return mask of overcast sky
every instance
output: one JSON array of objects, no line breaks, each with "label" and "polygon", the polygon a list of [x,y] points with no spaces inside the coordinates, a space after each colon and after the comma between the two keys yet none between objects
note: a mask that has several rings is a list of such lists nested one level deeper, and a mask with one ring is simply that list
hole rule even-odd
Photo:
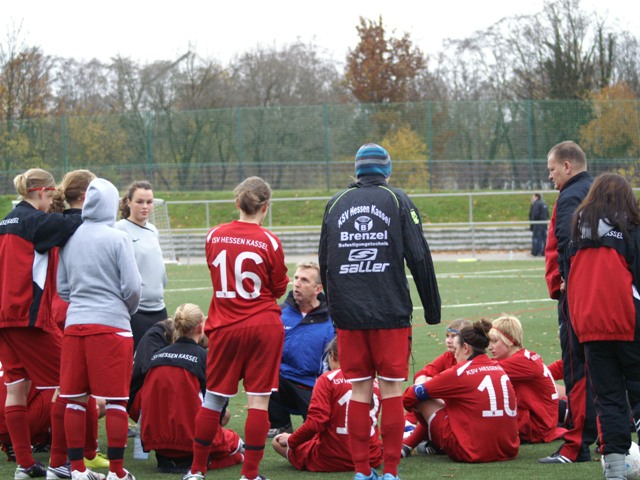
[{"label": "overcast sky", "polygon": [[[226,63],[236,54],[250,50],[259,45],[280,47],[298,40],[314,43],[335,60],[343,62],[349,48],[354,48],[358,41],[356,29],[360,16],[374,20],[381,16],[388,31],[395,31],[397,37],[408,31],[414,43],[427,54],[433,54],[440,50],[442,41],[447,38],[465,38],[475,31],[485,29],[502,18],[519,14],[532,14],[542,10],[544,0],[326,0],[315,2],[288,0],[257,1],[253,0],[180,0],[169,2],[165,0],[111,0],[107,2],[95,2],[84,0],[6,0],[2,3],[0,18],[0,43],[4,43],[15,25],[22,25],[22,35],[28,46],[40,46],[45,54],[86,60],[96,58],[105,61],[117,54],[143,63],[176,58],[193,47],[198,54]],[[636,0],[581,0],[582,9],[589,12],[596,11],[610,20],[610,24],[637,33],[640,29],[640,3]]]}]

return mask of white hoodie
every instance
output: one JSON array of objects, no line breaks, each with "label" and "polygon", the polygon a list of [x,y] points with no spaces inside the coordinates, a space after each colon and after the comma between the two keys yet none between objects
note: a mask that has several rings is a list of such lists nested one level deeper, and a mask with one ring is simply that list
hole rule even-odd
[{"label": "white hoodie", "polygon": [[99,324],[130,331],[130,315],[137,311],[140,299],[141,279],[136,264],[132,242],[127,234],[114,228],[119,199],[118,192],[114,185],[105,179],[97,178],[89,184],[82,213],[83,223],[60,251],[60,258],[57,275],[57,286],[59,296],[70,303],[65,324],[65,328],[71,325],[86,324]]}]

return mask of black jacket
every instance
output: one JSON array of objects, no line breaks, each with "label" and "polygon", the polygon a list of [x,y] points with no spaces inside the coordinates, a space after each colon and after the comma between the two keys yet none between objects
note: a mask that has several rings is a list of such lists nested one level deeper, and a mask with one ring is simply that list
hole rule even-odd
[{"label": "black jacket", "polygon": [[425,321],[430,324],[438,324],[441,318],[441,302],[429,247],[424,236],[419,212],[413,203],[403,191],[389,186],[382,176],[364,176],[346,190],[336,194],[329,202],[324,213],[319,249],[319,261],[323,284],[329,305],[330,313],[336,327],[344,329],[363,329],[402,328],[410,325],[413,310],[405,267],[405,261],[411,272],[424,308]]},{"label": "black jacket", "polygon": [[[529,217],[530,221],[545,221],[549,219],[549,214],[547,205],[543,199],[536,199],[532,204],[530,208]],[[537,228],[546,232],[547,224],[532,224],[530,228],[532,231]]]},{"label": "black jacket", "polygon": [[569,253],[567,250],[570,240],[573,215],[582,201],[586,196],[591,186],[593,179],[589,173],[585,171],[570,178],[561,189],[555,206],[556,212],[555,224],[553,230],[555,236],[557,240],[558,249],[558,264],[560,275],[565,281],[568,279],[569,267]]}]

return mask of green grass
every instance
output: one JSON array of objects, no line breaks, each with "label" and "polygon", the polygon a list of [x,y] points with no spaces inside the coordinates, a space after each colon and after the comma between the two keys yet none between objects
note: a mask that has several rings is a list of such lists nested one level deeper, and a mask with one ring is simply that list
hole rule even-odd
[{"label": "green grass", "polygon": [[[423,321],[421,309],[417,309],[414,319],[414,348],[411,373],[416,372],[425,363],[444,351],[444,331],[447,323],[457,318],[479,319],[483,317],[491,319],[503,313],[514,314],[521,319],[525,332],[525,345],[541,354],[547,363],[557,359],[560,353],[557,331],[556,303],[547,299],[543,261],[537,259],[522,261],[435,262],[443,305],[443,325],[429,326]],[[474,480],[510,480],[514,478],[559,479],[567,480],[602,477],[600,463],[595,461],[585,464],[559,465],[540,465],[536,460],[555,451],[561,443],[557,442],[552,444],[522,445],[517,459],[507,462],[474,465],[455,463],[442,456],[433,457],[415,456],[401,461],[400,474],[402,480],[434,479],[439,478]],[[168,265],[169,281],[166,292],[167,306],[171,314],[180,303],[193,302],[207,310],[211,295],[210,278],[205,264],[195,265]],[[268,445],[261,470],[273,480],[321,479],[332,480],[354,478],[349,472],[328,474],[296,471]],[[148,461],[136,461],[131,458],[132,444],[130,439],[125,465],[140,480],[180,479],[181,475],[162,475],[157,473],[153,453]],[[242,433],[247,409],[245,396],[241,393],[229,404],[232,417],[229,427]],[[213,479],[237,479],[240,475],[240,466],[212,472],[207,477]],[[2,460],[0,464],[0,479],[11,478],[15,466]],[[105,447],[104,429],[101,425],[101,446]],[[38,455],[39,459],[46,462],[46,455]],[[414,305],[421,306],[416,296]]]}]

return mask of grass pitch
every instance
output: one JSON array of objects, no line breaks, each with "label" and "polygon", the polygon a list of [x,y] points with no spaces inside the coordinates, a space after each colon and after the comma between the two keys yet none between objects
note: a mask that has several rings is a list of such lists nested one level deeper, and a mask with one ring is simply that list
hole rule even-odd
[{"label": "grass pitch", "polygon": [[[484,318],[492,319],[503,313],[515,314],[522,321],[525,333],[525,347],[540,353],[547,364],[560,357],[560,349],[557,334],[556,302],[548,299],[544,277],[544,262],[540,259],[521,261],[496,261],[460,262],[440,261],[435,264],[443,305],[442,313],[443,323],[438,326],[429,326],[424,322],[419,299],[415,294],[414,336],[411,375],[444,350],[444,333],[447,323],[458,318],[473,320]],[[517,478],[578,480],[603,477],[598,455],[593,455],[594,462],[565,465],[540,465],[536,460],[553,452],[560,446],[560,441],[550,444],[522,445],[517,460],[487,464],[464,464],[451,462],[446,456],[425,456],[415,455],[401,461],[399,475],[402,480],[434,479],[503,480]],[[166,292],[167,307],[170,315],[180,303],[190,302],[198,304],[206,312],[211,296],[210,280],[206,265],[168,265],[169,282]],[[261,469],[262,473],[273,480],[284,479],[288,480],[307,479],[324,480],[353,479],[353,473],[313,473],[296,471],[281,457],[276,454],[268,443]],[[182,476],[157,473],[154,453],[145,461],[132,460],[132,439],[126,454],[125,466],[140,480],[178,480]],[[246,410],[246,397],[240,393],[229,405],[232,416],[229,427],[243,433]],[[240,478],[240,465],[228,469],[210,472],[207,478],[224,480]],[[15,466],[2,459],[0,463],[0,479],[12,479]],[[100,444],[106,451],[106,441],[102,422]],[[47,463],[47,454],[38,454],[36,458]],[[294,265],[290,265],[290,275],[295,270]],[[300,422],[300,417],[294,417],[294,421]]]}]

